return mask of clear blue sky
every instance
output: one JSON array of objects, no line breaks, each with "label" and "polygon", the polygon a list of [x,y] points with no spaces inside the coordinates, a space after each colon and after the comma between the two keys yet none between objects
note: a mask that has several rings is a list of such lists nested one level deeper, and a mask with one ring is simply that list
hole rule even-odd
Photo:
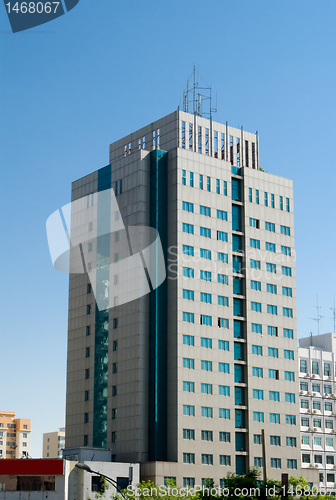
[{"label": "clear blue sky", "polygon": [[16,411],[18,416],[31,418],[33,431],[31,453],[35,457],[41,456],[42,434],[64,426],[68,282],[68,277],[54,271],[49,257],[44,222],[52,212],[70,201],[70,182],[108,164],[109,143],[177,109],[182,96],[183,86],[195,63],[200,65],[202,75],[218,94],[218,111],[215,120],[260,133],[260,164],[266,171],[294,179],[297,268],[298,321],[299,337],[317,329],[314,321],[316,297],[318,292],[322,315],[321,332],[332,331],[332,304],[335,291],[335,165],[335,108],[336,54],[335,29],[336,4],[334,0],[267,0],[153,1],[81,0],[71,12],[50,23],[22,33],[11,34],[4,6],[0,8],[1,74],[1,119],[0,123],[1,159],[2,239],[0,376],[1,384],[0,409]]}]

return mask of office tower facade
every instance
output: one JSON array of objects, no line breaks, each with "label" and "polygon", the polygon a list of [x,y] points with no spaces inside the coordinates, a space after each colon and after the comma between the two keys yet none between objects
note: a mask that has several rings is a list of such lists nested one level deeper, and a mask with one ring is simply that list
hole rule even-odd
[{"label": "office tower facade", "polygon": [[334,333],[312,336],[299,339],[300,402],[301,422],[301,439],[302,467],[306,476],[314,469],[319,471],[319,487],[331,490],[335,490],[336,458],[336,372],[336,337]]},{"label": "office tower facade", "polygon": [[30,443],[31,423],[30,419],[15,418],[15,412],[0,411],[0,458],[5,459],[23,458],[29,456],[30,448]]},{"label": "office tower facade", "polygon": [[[99,240],[100,218],[115,220],[120,216],[125,226],[151,226],[159,232],[167,269],[167,279],[159,287],[152,286],[150,293],[127,304],[118,305],[118,275],[104,275],[111,307],[98,311],[90,285],[90,273],[70,276],[66,441],[66,447],[86,446],[112,449],[115,461],[141,462],[141,475],[162,484],[165,477],[174,477],[180,486],[200,484],[203,478],[210,477],[218,484],[228,471],[243,473],[251,466],[267,467],[267,476],[279,479],[282,472],[299,473],[300,461],[299,389],[297,351],[293,201],[292,181],[264,172],[259,166],[259,151],[257,135],[184,112],[177,111],[110,145],[110,165],[72,183],[72,201],[87,197],[87,207],[97,206],[90,227],[98,237],[97,270],[105,258],[115,262],[124,236],[113,234],[105,244]],[[120,212],[109,210],[104,214],[94,194],[114,188]],[[263,456],[262,436],[265,432],[266,464]]]},{"label": "office tower facade", "polygon": [[59,431],[47,433],[43,433],[43,449],[42,458],[62,458],[63,450],[65,446],[65,428],[60,428]]}]

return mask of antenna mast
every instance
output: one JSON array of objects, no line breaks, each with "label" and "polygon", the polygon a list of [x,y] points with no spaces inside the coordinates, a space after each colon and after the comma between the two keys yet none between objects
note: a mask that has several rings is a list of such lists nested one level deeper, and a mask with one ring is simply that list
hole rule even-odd
[{"label": "antenna mast", "polygon": [[335,298],[335,294],[334,297],[333,308],[329,308],[333,311],[333,324],[334,328],[333,329],[333,333],[336,333],[336,315]]},{"label": "antenna mast", "polygon": [[317,309],[317,317],[315,318],[309,318],[317,322],[318,328],[318,336],[320,333],[320,320],[325,317],[319,314],[319,309],[321,309],[321,306],[318,305],[318,294],[316,295],[317,301],[317,306],[314,307]]},{"label": "antenna mast", "polygon": [[[184,88],[183,97],[183,111],[188,113],[191,107],[195,116],[206,117],[212,120],[212,113],[217,113],[217,93],[216,96],[216,108],[212,108],[212,89],[211,85],[208,85],[200,75],[200,71],[196,69],[195,64],[194,66],[192,74],[187,81],[186,90]],[[203,111],[203,103],[208,103],[209,104],[208,111]],[[200,85],[200,78],[203,82],[203,86]]]}]

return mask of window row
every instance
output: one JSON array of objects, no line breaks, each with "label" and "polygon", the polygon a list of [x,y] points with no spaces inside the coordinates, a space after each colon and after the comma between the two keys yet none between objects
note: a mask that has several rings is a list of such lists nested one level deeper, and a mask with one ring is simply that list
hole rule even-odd
[{"label": "window row", "polygon": [[[282,464],[284,460],[279,458],[270,458],[270,467],[273,468],[281,469],[282,468]],[[287,459],[287,469],[297,469],[297,460],[295,459]],[[261,457],[254,457],[254,466],[257,467],[263,467],[263,458]]]},{"label": "window row", "polygon": [[[252,367],[252,376],[259,378],[264,378],[264,375],[266,371],[266,369],[259,367]],[[279,380],[279,374],[280,374],[279,370],[275,369],[268,369],[268,378],[272,379]],[[284,380],[287,381],[295,381],[295,373],[292,371],[284,371]]]},{"label": "window row", "polygon": [[[209,192],[216,192],[216,194],[222,194],[227,197],[227,181],[218,179],[212,179],[210,176],[206,176],[202,174],[198,174],[198,186],[200,190],[205,190]],[[187,184],[191,187],[196,187],[194,172],[190,171],[187,178],[187,171],[182,169],[182,185],[187,185]],[[214,180],[216,181],[214,185]]]},{"label": "window row", "polygon": [[[252,248],[260,250],[260,239],[250,238],[250,248]],[[265,242],[265,250],[274,253],[276,253],[276,244],[271,242]],[[291,256],[291,247],[281,245],[281,253],[282,255]]]},{"label": "window row", "polygon": [[[254,259],[250,259],[250,265],[251,269],[261,270],[261,261],[259,260]],[[265,270],[268,272],[276,274],[277,272],[276,264],[266,262]],[[287,266],[281,266],[281,271],[282,275],[291,277],[292,275],[292,268]]]},{"label": "window row", "polygon": [[[227,221],[227,211],[217,209],[212,209],[208,206],[200,205],[199,210],[200,215],[203,215],[207,217],[211,217],[211,210],[214,210],[216,214],[216,218],[220,220]],[[189,202],[185,201],[182,201],[182,209],[190,213],[194,213],[194,203]]]},{"label": "window row", "polygon": [[[318,436],[316,436],[312,437],[308,435],[302,435],[301,438],[301,443],[302,445],[311,446],[313,442],[314,446],[323,446],[322,441],[322,437]],[[328,447],[334,447],[334,438],[332,437],[325,437],[325,446]]]},{"label": "window row", "polygon": [[[250,282],[250,286],[252,290],[258,291],[262,291],[262,285],[261,281],[251,280]],[[274,284],[268,283],[266,285],[266,289],[267,293],[276,294],[277,294],[278,290],[278,286]],[[289,287],[282,286],[282,294],[283,296],[292,297],[292,289],[293,288]]]},{"label": "window row", "polygon": [[[275,195],[271,193],[265,192],[264,193],[264,206],[274,208],[276,208]],[[283,211],[285,206],[285,212],[290,212],[290,199],[287,197],[279,196],[279,208],[282,212]],[[260,204],[260,195],[259,190],[255,189],[253,195],[253,189],[249,187],[249,202],[253,203]]]},{"label": "window row", "polygon": [[[312,361],[310,366],[309,361],[304,359],[300,359],[300,372],[302,373],[306,373],[310,372],[311,374],[320,376],[321,375],[332,377],[332,364],[329,362]],[[322,368],[322,363],[323,365],[323,371]],[[336,372],[336,368],[335,366],[335,370]]]},{"label": "window row", "polygon": [[[270,445],[273,446],[281,446],[281,436],[275,435],[270,435]],[[287,436],[286,439],[286,446],[289,447],[296,447],[297,445],[297,441],[296,437],[291,437]],[[262,445],[263,441],[262,438],[262,434],[254,434],[253,439],[254,437],[254,444],[261,445]]]},{"label": "window row", "polygon": [[[313,427],[317,429],[322,429],[323,418],[314,418],[312,419],[308,417],[301,417],[301,426],[304,427],[310,427],[310,426],[312,422],[312,427]],[[333,424],[333,420],[331,419],[327,419],[327,417],[324,421],[324,428],[327,429],[334,429]]]},{"label": "window row", "polygon": [[[249,226],[254,228],[259,229],[261,228],[260,223],[260,219],[253,218],[249,218]],[[280,225],[280,233],[283,235],[290,236],[291,233],[290,226]],[[275,223],[274,223],[267,221],[265,223],[265,230],[275,233]]]},{"label": "window row", "polygon": [[[280,395],[279,391],[268,391],[269,393],[269,400],[271,401],[280,402]],[[253,398],[256,399],[260,400],[264,400],[264,390],[257,389],[253,389]],[[284,401],[287,402],[291,403],[295,403],[295,394],[286,392]]]},{"label": "window row", "polygon": [[[256,333],[261,334],[263,333],[262,325],[260,324],[255,323],[251,323],[251,329],[252,333]],[[267,326],[267,333],[268,335],[278,337],[278,327],[272,326]],[[283,328],[283,337],[286,338],[293,339],[294,337],[293,333],[293,329]]]},{"label": "window row", "polygon": [[[200,301],[205,303],[212,304],[213,302],[213,298],[212,294],[203,292],[200,292]],[[195,295],[194,291],[192,290],[187,289],[183,289],[182,293],[183,297],[183,299],[194,301]],[[228,297],[219,295],[217,297],[217,304],[223,306],[229,306],[229,301]],[[215,294],[214,297],[216,297]]]},{"label": "window row", "polygon": [[[251,311],[258,312],[262,313],[262,304],[259,302],[252,301],[251,304]],[[273,315],[278,315],[278,306],[274,305],[267,304],[267,313]],[[294,318],[293,317],[293,309],[291,308],[286,307],[282,307],[282,312],[284,317]]]},{"label": "window row", "polygon": [[[182,245],[182,251],[184,255],[193,256],[195,256],[194,249],[194,247],[189,245]],[[200,248],[200,255],[199,253],[200,258],[206,259],[208,260],[212,260],[212,255],[211,250]],[[228,254],[226,253],[221,252],[217,252],[217,261],[220,262],[224,263],[228,263]]]},{"label": "window row", "polygon": [[[323,401],[322,404],[320,400],[313,400],[312,403],[312,410],[322,411],[321,408],[323,408]],[[309,401],[308,399],[301,399],[300,402],[300,407],[304,409],[308,409],[310,408]],[[324,403],[324,407],[325,411],[333,411],[333,403],[329,401],[325,401]]]},{"label": "window row", "polygon": [[[262,356],[264,351],[262,346],[260,345],[252,345],[252,354]],[[272,347],[268,347],[268,356],[271,357],[275,358],[279,358],[279,349],[277,348]],[[284,349],[284,359],[294,360],[294,351],[292,350]]]},{"label": "window row", "polygon": [[[321,384],[319,383],[314,383],[308,384],[308,382],[300,381],[300,391],[308,391],[310,390],[309,388],[311,384],[311,386],[311,391],[317,393],[321,393]],[[332,393],[332,386],[329,384],[324,384],[323,386],[323,390],[324,394],[328,395]]]},{"label": "window row", "polygon": [[[213,326],[212,316],[200,314],[200,320],[199,324],[202,325],[209,326]],[[194,313],[187,312],[183,312],[183,321],[189,323],[195,323],[195,317]],[[218,328],[224,328],[228,329],[229,327],[229,320],[226,318],[218,318],[217,323]]]},{"label": "window row", "polygon": [[[185,233],[194,235],[194,225],[192,224],[186,223],[182,223],[182,231]],[[228,241],[228,235],[226,232],[217,230],[217,241],[229,242]],[[202,236],[211,239],[211,229],[206,227],[200,227],[200,236]]]},{"label": "window row", "polygon": [[[310,453],[303,453],[302,456],[302,463],[308,463],[323,464],[323,455],[319,454],[313,454],[313,458]],[[328,465],[335,465],[335,459],[333,455],[326,455],[325,460],[325,464]]]},{"label": "window row", "polygon": [[[264,423],[265,421],[264,416],[264,412],[253,411],[253,421],[255,422],[259,422]],[[278,413],[270,413],[269,416],[269,422],[271,423],[280,424],[280,414]],[[296,415],[287,414],[286,416],[285,414],[285,423],[289,425],[296,425]]]},{"label": "window row", "polygon": [[[201,454],[201,462],[199,462],[203,465],[214,465],[213,454]],[[195,453],[183,453],[183,463],[190,464],[195,464]],[[229,455],[219,455],[219,465],[227,465],[227,466],[231,465],[231,456]]]}]

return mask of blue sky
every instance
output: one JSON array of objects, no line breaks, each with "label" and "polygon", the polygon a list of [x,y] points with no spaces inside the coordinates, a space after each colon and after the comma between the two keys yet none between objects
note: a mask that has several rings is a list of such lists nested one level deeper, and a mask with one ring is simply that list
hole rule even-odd
[{"label": "blue sky", "polygon": [[41,456],[42,432],[50,432],[64,425],[68,285],[68,277],[54,271],[49,257],[44,222],[52,212],[69,201],[72,181],[108,164],[109,143],[177,109],[182,97],[183,86],[195,63],[200,66],[202,75],[218,94],[218,112],[213,119],[260,133],[260,164],[266,171],[294,179],[297,268],[298,323],[299,337],[317,331],[316,323],[310,319],[316,314],[316,293],[321,306],[321,332],[331,331],[333,297],[336,291],[334,258],[335,246],[335,82],[336,78],[335,1],[298,0],[182,1],[157,2],[153,0],[116,2],[112,0],[81,0],[72,11],[52,22],[25,32],[12,35],[4,6],[0,11],[0,48],[1,107],[0,134],[2,174],[1,197],[3,204],[2,230],[1,345],[1,409],[16,411],[18,416],[32,418],[32,457]]}]

